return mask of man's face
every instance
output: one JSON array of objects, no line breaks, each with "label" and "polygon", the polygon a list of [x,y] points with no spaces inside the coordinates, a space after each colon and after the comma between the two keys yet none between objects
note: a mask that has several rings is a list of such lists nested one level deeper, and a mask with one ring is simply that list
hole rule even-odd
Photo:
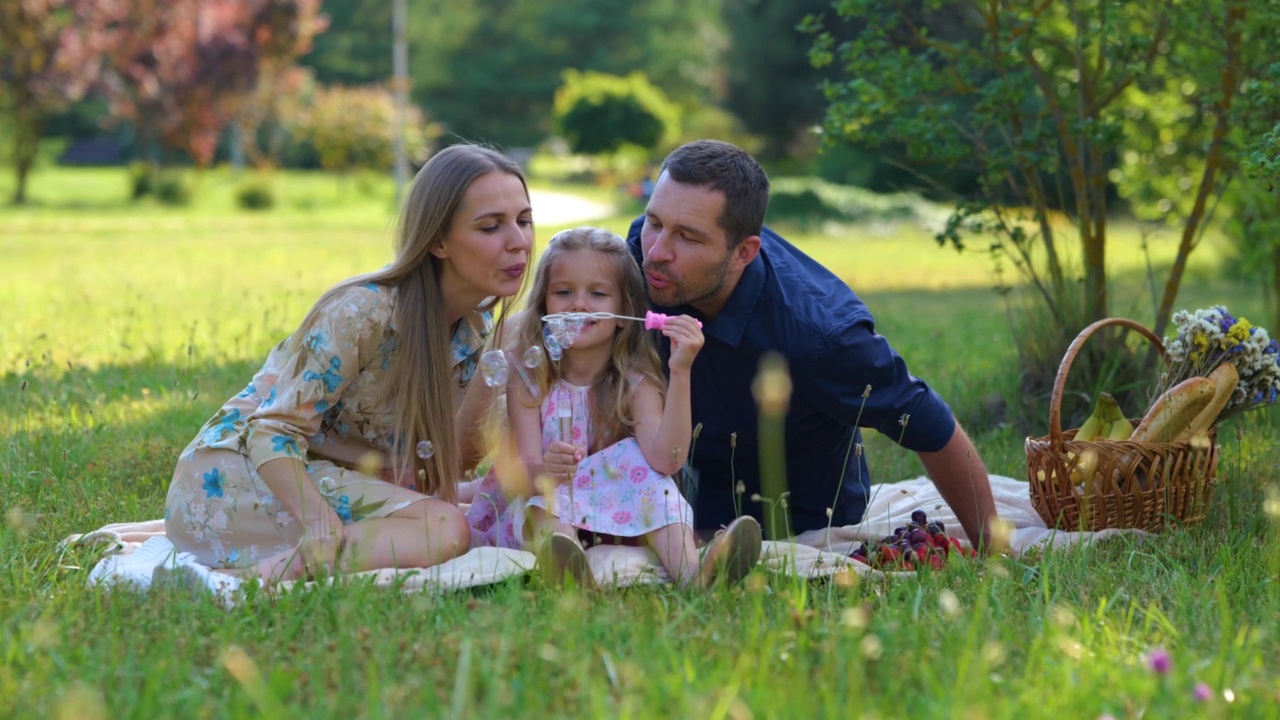
[{"label": "man's face", "polygon": [[726,203],[722,192],[679,183],[662,173],[647,204],[645,221],[641,233],[641,242],[644,259],[643,266],[651,302],[664,308],[690,304],[711,316],[718,312],[729,294],[725,287],[733,255],[728,248],[727,235],[717,222]]}]

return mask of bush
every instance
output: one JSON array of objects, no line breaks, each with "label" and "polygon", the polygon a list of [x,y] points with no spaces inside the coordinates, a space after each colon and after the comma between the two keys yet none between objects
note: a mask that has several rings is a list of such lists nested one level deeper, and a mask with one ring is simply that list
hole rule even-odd
[{"label": "bush", "polygon": [[783,222],[807,227],[829,222],[848,224],[913,222],[930,229],[946,213],[919,197],[911,194],[881,195],[856,187],[839,185],[812,178],[780,178],[772,183],[768,213],[769,223]]},{"label": "bush", "polygon": [[269,178],[262,175],[255,175],[242,180],[236,189],[235,196],[237,204],[240,208],[248,210],[266,210],[272,208],[275,203],[275,196],[273,186]]},{"label": "bush", "polygon": [[165,205],[178,206],[185,206],[190,204],[193,194],[190,184],[179,174],[175,173],[159,174],[154,184],[154,194],[157,200]]},{"label": "bush", "polygon": [[679,108],[641,72],[634,72],[624,77],[591,71],[566,70],[564,74],[564,83],[556,92],[554,105],[557,130],[568,142],[573,152],[594,155],[615,153],[628,144],[652,152],[663,143],[673,143],[679,135]]},{"label": "bush", "polygon": [[[298,140],[314,149],[323,168],[327,170],[377,169],[386,170],[392,167],[394,160],[395,107],[393,94],[386,87],[371,85],[351,88],[340,86],[322,88],[315,92],[296,117],[288,121],[289,129]],[[411,162],[419,164],[425,161],[435,140],[443,133],[438,124],[428,122],[420,108],[410,104],[405,124],[406,151]]]},{"label": "bush", "polygon": [[153,193],[156,185],[155,168],[150,164],[143,162],[134,162],[129,167],[130,198],[135,201]]}]

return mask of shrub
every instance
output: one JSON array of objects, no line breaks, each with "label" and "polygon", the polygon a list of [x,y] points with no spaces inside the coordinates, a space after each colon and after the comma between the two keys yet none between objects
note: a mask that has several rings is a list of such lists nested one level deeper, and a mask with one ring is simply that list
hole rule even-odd
[{"label": "shrub", "polygon": [[137,200],[155,192],[155,169],[151,164],[143,162],[134,162],[129,167],[130,199]]},{"label": "shrub", "polygon": [[192,188],[182,175],[175,173],[160,174],[155,180],[153,193],[158,201],[166,205],[177,206],[185,206],[190,204],[193,196]]},{"label": "shrub", "polygon": [[[355,87],[333,86],[317,90],[297,115],[289,121],[289,128],[298,140],[312,147],[324,169],[344,171],[361,168],[383,170],[390,168],[394,161],[395,108],[393,95],[387,88],[375,85]],[[420,107],[409,105],[405,126],[406,153],[413,164],[425,162],[432,144],[443,132],[438,124],[428,122]]]},{"label": "shrub", "polygon": [[665,142],[674,142],[679,134],[679,108],[641,72],[634,72],[624,77],[591,71],[566,70],[564,74],[564,83],[556,92],[554,105],[557,130],[568,142],[573,152],[594,155],[615,153],[629,144],[652,152]]},{"label": "shrub", "polygon": [[273,186],[269,178],[262,175],[255,175],[242,180],[237,187],[235,195],[237,204],[240,208],[248,210],[266,210],[272,208],[275,203],[275,196]]},{"label": "shrub", "polygon": [[814,178],[780,178],[772,183],[767,217],[771,223],[784,222],[807,227],[828,222],[848,224],[913,222],[927,228],[935,224],[939,216],[945,212],[913,194],[880,195],[858,187],[839,185]]}]

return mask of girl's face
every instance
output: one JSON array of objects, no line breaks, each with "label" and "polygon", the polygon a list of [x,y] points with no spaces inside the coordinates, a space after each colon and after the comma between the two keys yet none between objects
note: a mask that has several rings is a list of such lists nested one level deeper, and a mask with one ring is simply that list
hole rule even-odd
[{"label": "girl's face", "polygon": [[[549,269],[548,286],[545,302],[548,314],[568,312],[606,312],[618,314],[621,308],[621,299],[616,267],[606,255],[590,250],[579,250],[563,254],[556,258]],[[588,321],[580,335],[574,340],[572,348],[586,348],[612,342],[615,333],[619,326],[619,321],[612,319]]]},{"label": "girl's face", "polygon": [[533,237],[533,227],[530,203],[521,180],[515,175],[494,171],[477,178],[466,191],[442,242],[431,251],[443,261],[442,288],[445,298],[464,297],[477,303],[489,297],[507,297],[518,293],[528,263]]}]

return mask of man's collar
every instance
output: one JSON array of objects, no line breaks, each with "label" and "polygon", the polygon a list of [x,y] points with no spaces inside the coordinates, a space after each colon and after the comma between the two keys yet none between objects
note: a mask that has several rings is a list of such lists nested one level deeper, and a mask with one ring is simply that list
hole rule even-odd
[{"label": "man's collar", "polygon": [[707,334],[735,347],[740,345],[748,323],[753,313],[764,288],[766,276],[762,249],[745,268],[729,298],[713,322],[708,323],[704,329]]}]

